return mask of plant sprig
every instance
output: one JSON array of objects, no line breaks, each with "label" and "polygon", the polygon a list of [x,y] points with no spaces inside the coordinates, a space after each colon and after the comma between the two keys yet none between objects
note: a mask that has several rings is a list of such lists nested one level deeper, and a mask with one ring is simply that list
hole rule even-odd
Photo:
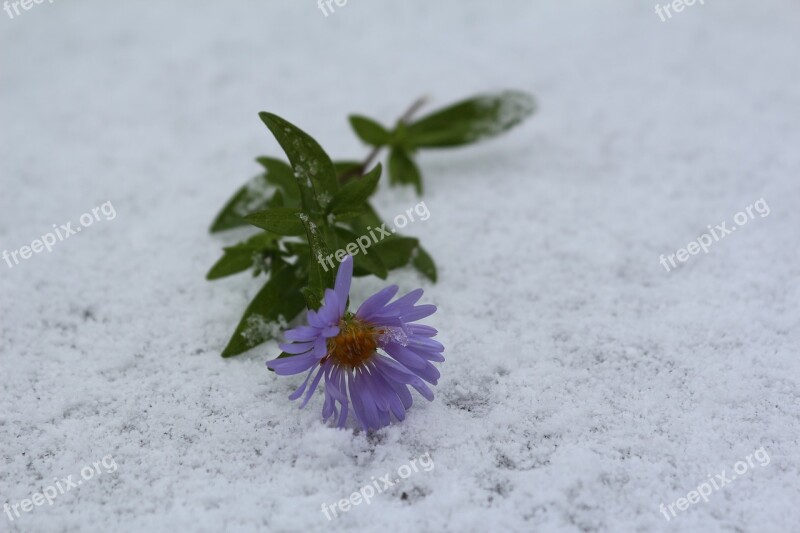
[{"label": "plant sprig", "polygon": [[[448,148],[470,144],[501,134],[527,118],[536,109],[533,98],[516,90],[470,98],[412,121],[413,116],[425,102],[423,98],[415,102],[390,129],[363,115],[350,115],[350,123],[357,136],[372,148],[364,162],[334,161],[312,137],[288,121],[274,114],[263,112],[258,114],[285,152],[288,162],[264,156],[255,159],[264,169],[232,195],[214,220],[209,232],[214,233],[250,224],[263,230],[244,241],[223,249],[223,255],[208,272],[207,279],[214,280],[252,269],[254,277],[264,273],[268,279],[250,303],[222,353],[223,357],[236,356],[274,337],[305,308],[318,309],[326,288],[333,286],[336,270],[325,267],[323,259],[333,250],[342,249],[372,229],[385,224],[368,200],[376,193],[384,165],[373,163],[385,148],[389,152],[387,164],[390,185],[411,185],[422,195],[422,176],[414,158],[418,150]],[[393,233],[370,248],[369,253],[354,256],[354,276],[374,275],[384,280],[390,271],[410,264],[434,283],[437,279],[437,269],[433,260],[416,239]]]}]

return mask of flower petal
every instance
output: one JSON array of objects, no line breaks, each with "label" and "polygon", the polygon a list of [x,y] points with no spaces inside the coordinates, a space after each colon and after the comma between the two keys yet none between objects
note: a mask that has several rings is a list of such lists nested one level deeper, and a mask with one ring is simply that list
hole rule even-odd
[{"label": "flower petal", "polygon": [[288,398],[293,401],[300,397],[303,393],[313,372],[313,368],[308,372],[304,381],[301,386],[296,389]]},{"label": "flower petal", "polygon": [[328,363],[320,366],[318,371],[302,403],[299,408],[303,409],[308,402],[312,396],[317,387],[322,376],[325,373],[326,369],[330,367]]},{"label": "flower petal", "polygon": [[381,388],[383,394],[387,401],[392,412],[398,420],[402,421],[405,417],[405,409],[402,402],[393,386],[374,364],[370,366],[373,378],[376,382],[376,386]]},{"label": "flower petal", "polygon": [[339,310],[338,298],[335,292],[330,289],[326,289],[324,299],[324,303],[318,312],[318,316],[321,321],[328,326],[337,324],[343,315]]},{"label": "flower petal", "polygon": [[420,377],[424,380],[433,385],[437,385],[440,374],[439,370],[429,362],[426,362],[424,368],[420,370],[413,371]]},{"label": "flower petal", "polygon": [[377,373],[373,374],[369,373],[365,370],[363,373],[364,377],[364,382],[373,398],[379,410],[388,411],[389,409],[389,403],[384,393],[383,388],[378,386],[378,381],[376,378]]},{"label": "flower petal", "polygon": [[364,414],[362,402],[358,390],[355,379],[355,376],[353,372],[347,371],[347,378],[349,394],[353,407],[353,411],[358,422],[361,428],[367,431],[368,427]]},{"label": "flower petal", "polygon": [[413,335],[409,340],[408,346],[410,347],[419,348],[426,351],[443,352],[445,348],[441,343],[432,339],[415,335]]},{"label": "flower petal", "polygon": [[425,337],[432,337],[437,336],[438,332],[435,328],[422,324],[408,324],[407,327],[411,333]]},{"label": "flower petal", "polygon": [[421,369],[425,367],[426,361],[414,352],[399,344],[395,343],[388,343],[382,348],[397,361],[409,369]]},{"label": "flower petal", "polygon": [[369,429],[376,429],[381,428],[376,401],[365,381],[365,377],[363,372],[360,368],[355,370],[356,374],[355,382],[356,386],[356,391],[362,403],[364,417]]},{"label": "flower petal", "polygon": [[365,300],[359,308],[355,315],[362,320],[368,320],[378,310],[382,308],[386,303],[392,299],[399,289],[398,285],[392,285],[385,288]]},{"label": "flower petal", "polygon": [[317,357],[319,359],[323,358],[327,353],[327,342],[324,337],[320,336],[316,340],[314,344],[314,353]]},{"label": "flower petal", "polygon": [[376,312],[377,315],[398,316],[405,314],[413,310],[416,303],[421,297],[423,294],[423,289],[419,288],[407,294]]},{"label": "flower petal", "polygon": [[346,385],[344,372],[337,370],[337,372],[333,389],[338,392],[342,399],[340,400],[341,408],[341,412],[337,426],[340,428],[344,428],[347,420],[348,410],[348,402],[346,394]]},{"label": "flower petal", "polygon": [[300,342],[296,343],[283,343],[279,344],[280,349],[285,352],[289,354],[302,354],[310,351],[314,345],[314,342]]},{"label": "flower petal", "polygon": [[413,398],[406,385],[392,381],[387,379],[387,381],[392,387],[395,391],[400,399],[405,409],[408,410],[413,404]]},{"label": "flower petal", "polygon": [[430,304],[423,304],[415,307],[407,313],[403,314],[400,318],[405,322],[412,322],[426,317],[431,315],[437,311],[437,306]]},{"label": "flower petal", "polygon": [[322,417],[323,421],[327,421],[333,414],[335,409],[334,405],[335,403],[332,396],[328,393],[326,388],[324,404],[322,410]]},{"label": "flower petal", "polygon": [[345,312],[351,284],[353,268],[353,258],[349,254],[341,263],[338,270],[334,287],[335,294],[338,298],[338,308],[339,316],[343,316]]},{"label": "flower petal", "polygon": [[308,326],[302,325],[284,332],[284,337],[290,341],[310,341],[315,339],[320,333],[318,329]]},{"label": "flower petal", "polygon": [[432,401],[434,396],[432,392],[419,377],[401,366],[399,363],[395,362],[388,358],[379,356],[373,358],[375,363],[381,365],[381,369],[385,375],[398,382],[408,384],[415,388],[420,394],[430,401]]},{"label": "flower petal", "polygon": [[309,324],[313,327],[317,328],[322,329],[330,325],[321,320],[317,311],[309,310],[307,313],[307,320]]},{"label": "flower petal", "polygon": [[297,374],[309,369],[318,362],[318,358],[313,355],[315,354],[310,353],[275,359],[267,362],[267,366],[279,375],[292,375]]},{"label": "flower petal", "polygon": [[340,330],[339,326],[330,326],[321,331],[321,335],[327,338],[334,337],[339,334]]}]

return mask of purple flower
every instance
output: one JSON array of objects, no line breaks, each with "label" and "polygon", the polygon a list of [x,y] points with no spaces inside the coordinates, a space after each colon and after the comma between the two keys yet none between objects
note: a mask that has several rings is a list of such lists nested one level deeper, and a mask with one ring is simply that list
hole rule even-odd
[{"label": "purple flower", "polygon": [[[301,409],[309,400],[320,382],[324,378],[325,396],[322,414],[324,420],[338,419],[338,427],[343,428],[351,411],[360,426],[365,430],[381,428],[389,424],[392,416],[401,421],[413,403],[409,385],[430,401],[434,395],[425,382],[436,385],[440,374],[430,361],[443,362],[443,345],[432,339],[438,331],[430,326],[412,323],[435,313],[435,305],[415,305],[424,292],[419,288],[389,304],[398,291],[397,285],[389,286],[365,300],[354,315],[346,310],[353,269],[353,259],[348,255],[339,267],[334,288],[326,290],[323,304],[318,311],[308,310],[307,324],[287,331],[284,337],[293,342],[281,344],[281,349],[293,356],[277,358],[266,364],[279,375],[293,375],[308,371],[305,380],[289,398],[294,400],[305,394]],[[378,347],[388,355],[377,353]]]}]

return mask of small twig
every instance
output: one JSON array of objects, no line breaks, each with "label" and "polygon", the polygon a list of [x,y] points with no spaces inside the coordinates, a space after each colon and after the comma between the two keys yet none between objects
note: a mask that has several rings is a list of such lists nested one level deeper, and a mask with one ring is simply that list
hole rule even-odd
[{"label": "small twig", "polygon": [[[380,153],[383,147],[375,146],[370,152],[365,160],[358,166],[341,174],[338,179],[342,183],[355,176],[363,176],[371,166]],[[427,101],[427,97],[420,97],[411,105],[401,117],[399,121],[403,123],[408,123],[413,116]]]},{"label": "small twig", "polygon": [[409,108],[403,115],[400,119],[401,122],[406,123],[410,120],[415,113],[427,102],[427,97],[424,96],[417,99]]}]

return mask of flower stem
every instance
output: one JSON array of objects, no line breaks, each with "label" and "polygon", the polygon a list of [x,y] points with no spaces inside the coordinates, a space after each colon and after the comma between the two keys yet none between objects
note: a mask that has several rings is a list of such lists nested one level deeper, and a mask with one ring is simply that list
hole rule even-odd
[{"label": "flower stem", "polygon": [[[382,150],[383,146],[375,146],[370,152],[364,161],[360,165],[341,174],[338,178],[340,183],[344,183],[350,178],[358,176],[363,176],[371,166]],[[408,123],[413,116],[427,101],[427,97],[424,96],[417,99],[405,112],[400,118],[398,122]]]}]

